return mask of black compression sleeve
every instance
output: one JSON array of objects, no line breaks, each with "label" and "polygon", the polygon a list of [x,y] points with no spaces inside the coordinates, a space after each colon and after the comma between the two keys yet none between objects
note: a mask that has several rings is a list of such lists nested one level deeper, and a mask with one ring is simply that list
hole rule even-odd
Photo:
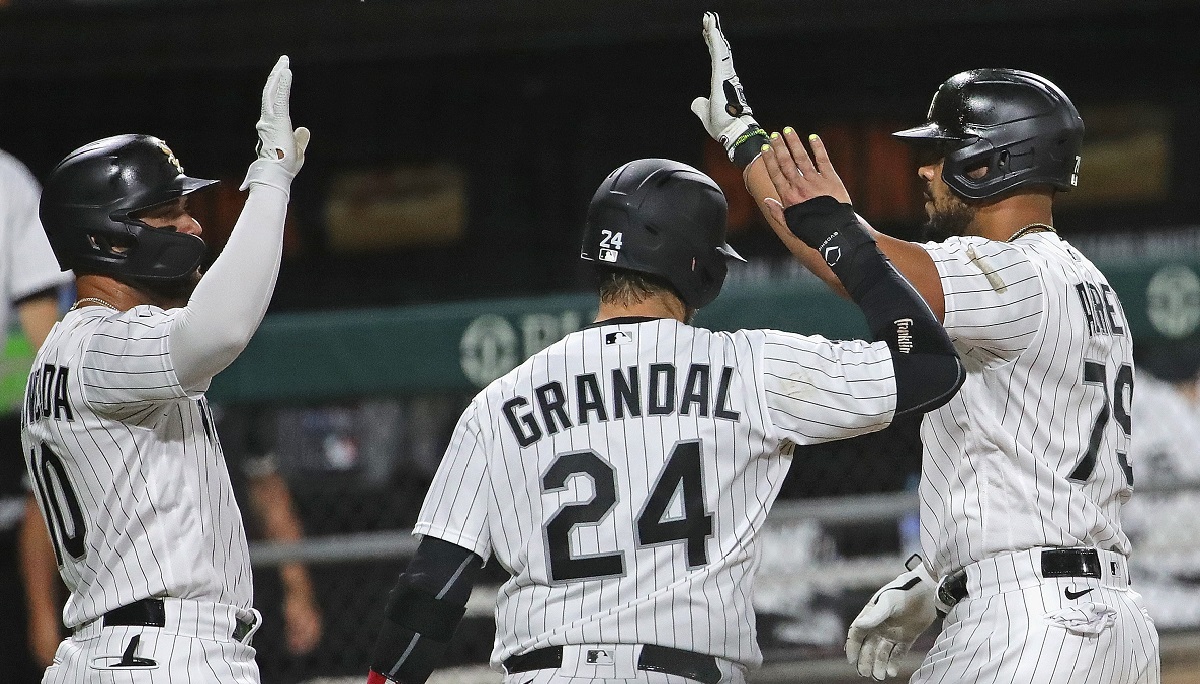
[{"label": "black compression sleeve", "polygon": [[797,237],[819,252],[863,312],[875,341],[885,341],[891,350],[897,385],[897,415],[930,411],[944,404],[958,390],[966,376],[963,366],[946,332],[915,288],[901,276],[879,250],[875,241],[855,215],[852,207],[829,196],[821,196],[787,208],[784,213],[788,227]]},{"label": "black compression sleeve", "polygon": [[467,549],[434,537],[423,538],[405,573],[401,574],[390,596],[383,623],[371,660],[371,669],[400,684],[422,684],[441,661],[454,631],[461,619],[479,570],[482,566],[482,559]]}]

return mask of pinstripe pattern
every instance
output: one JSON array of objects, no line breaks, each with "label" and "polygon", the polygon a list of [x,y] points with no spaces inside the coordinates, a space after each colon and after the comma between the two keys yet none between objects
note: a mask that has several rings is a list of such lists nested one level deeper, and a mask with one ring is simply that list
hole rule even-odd
[{"label": "pinstripe pattern", "polygon": [[[67,627],[76,627],[111,610],[151,596],[170,596],[250,608],[252,590],[248,551],[240,512],[235,502],[226,465],[202,394],[186,392],[178,383],[167,352],[167,335],[175,313],[142,305],[123,314],[100,307],[87,307],[67,313],[38,353],[22,419],[22,442],[26,461],[45,462],[47,453],[58,456],[81,510],[82,530],[75,529],[63,484],[50,477],[48,502],[39,487],[38,500],[49,526],[61,560],[60,571],[70,591],[63,618]],[[39,387],[43,387],[47,365],[68,379],[63,383],[72,416],[60,406],[37,412]],[[63,532],[82,537],[79,553],[72,553],[62,544]]]},{"label": "pinstripe pattern", "polygon": [[[1136,592],[1128,588],[1126,569],[1122,555],[1101,552],[1103,578],[1041,578],[1039,552],[1000,555],[968,567],[968,598],[957,604],[947,617],[943,630],[912,680],[913,684],[970,683],[1062,682],[1070,684],[1151,683],[1160,681],[1157,633]],[[1065,590],[1087,593],[1073,600],[1064,595]],[[1117,562],[1120,572],[1115,575],[1110,570],[1110,563]]]},{"label": "pinstripe pattern", "polygon": [[[1012,244],[972,237],[925,245],[941,274],[946,304],[945,326],[964,360],[969,374],[961,390],[947,405],[925,416],[922,427],[925,456],[921,488],[922,545],[935,571],[943,575],[996,554],[1038,546],[1097,546],[1129,554],[1129,541],[1120,528],[1119,510],[1131,492],[1115,455],[1128,452],[1129,439],[1113,419],[1105,426],[1095,469],[1085,483],[1072,483],[1067,477],[1083,458],[1096,418],[1106,407],[1121,365],[1132,365],[1132,343],[1128,334],[1092,334],[1075,285],[1083,282],[1107,286],[1107,280],[1089,261],[1051,232],[1027,235]],[[1107,381],[1104,385],[1083,383],[1085,360],[1103,364]],[[1112,294],[1114,318],[1127,331],[1124,313]],[[1003,282],[1003,291],[996,290],[985,276],[990,271]]]},{"label": "pinstripe pattern", "polygon": [[[921,427],[925,451],[920,489],[922,547],[935,573],[941,576],[966,568],[969,595],[949,613],[936,643],[911,681],[918,684],[1050,682],[1159,682],[1158,639],[1153,624],[1125,580],[1042,579],[1037,547],[1098,547],[1107,574],[1111,564],[1123,568],[1131,547],[1120,523],[1120,509],[1133,493],[1120,461],[1129,450],[1128,418],[1132,391],[1132,344],[1123,310],[1103,275],[1090,262],[1052,232],[1029,234],[1009,244],[971,236],[925,246],[938,269],[945,294],[945,325],[969,373],[961,390],[948,404],[926,416]],[[1067,588],[1093,590],[1073,600],[1063,592]],[[1084,457],[1094,451],[1094,464]]]},{"label": "pinstripe pattern", "polygon": [[[514,576],[500,591],[497,607],[498,638],[492,658],[494,665],[511,655],[550,645],[652,643],[706,653],[750,666],[760,663],[750,598],[759,552],[754,539],[787,471],[793,444],[811,444],[881,429],[890,422],[895,402],[895,384],[888,350],[884,344],[834,343],[818,338],[762,330],[716,333],[668,320],[603,325],[576,332],[539,353],[480,393],[463,414],[413,530],[459,544],[486,558],[492,554]],[[712,516],[712,533],[702,541],[705,564],[692,567],[691,542],[639,543],[638,521],[678,445],[699,441],[704,512]],[[553,579],[549,521],[573,506],[595,500],[605,483],[582,471],[559,487],[544,487],[544,480],[565,455],[584,453],[601,480],[612,470],[613,500],[610,511],[573,526],[564,541],[573,559],[616,556],[599,576],[564,581]],[[614,371],[627,383],[637,373],[637,407],[620,403]],[[667,507],[664,520],[685,516],[686,479]],[[541,436],[521,447],[519,431],[532,440],[533,425]],[[675,375],[653,373],[671,366]],[[560,397],[565,401],[559,413],[553,408]],[[511,410],[514,397],[526,402]]]}]

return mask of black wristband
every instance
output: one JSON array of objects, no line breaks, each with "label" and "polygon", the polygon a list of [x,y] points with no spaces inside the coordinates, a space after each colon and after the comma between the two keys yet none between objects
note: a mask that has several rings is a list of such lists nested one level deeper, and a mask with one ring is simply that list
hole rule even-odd
[{"label": "black wristband", "polygon": [[768,144],[768,137],[765,131],[756,125],[750,128],[735,141],[730,154],[731,161],[741,169],[745,169],[760,155],[764,144]]},{"label": "black wristband", "polygon": [[793,234],[819,253],[842,283],[853,300],[858,302],[868,279],[877,276],[878,266],[885,260],[879,252],[874,240],[859,223],[851,205],[839,202],[831,196],[823,195],[786,208],[784,212],[787,225]]}]

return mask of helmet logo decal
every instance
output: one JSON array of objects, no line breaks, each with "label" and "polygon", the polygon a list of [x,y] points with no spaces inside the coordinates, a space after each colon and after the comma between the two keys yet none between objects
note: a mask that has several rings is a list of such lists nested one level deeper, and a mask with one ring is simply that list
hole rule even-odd
[{"label": "helmet logo decal", "polygon": [[622,246],[623,242],[623,233],[606,230],[601,230],[602,237],[599,243],[600,248],[598,254],[598,260],[606,262],[613,263],[617,261],[618,253]]},{"label": "helmet logo decal", "polygon": [[167,157],[168,162],[172,164],[177,169],[180,174],[184,173],[181,165],[174,153],[163,141],[159,141],[156,143],[159,148]]},{"label": "helmet logo decal", "polygon": [[1081,160],[1081,156],[1076,155],[1075,160],[1074,169],[1070,177],[1070,182],[1069,180],[1071,186],[1077,186],[1078,184],[1079,175]]}]

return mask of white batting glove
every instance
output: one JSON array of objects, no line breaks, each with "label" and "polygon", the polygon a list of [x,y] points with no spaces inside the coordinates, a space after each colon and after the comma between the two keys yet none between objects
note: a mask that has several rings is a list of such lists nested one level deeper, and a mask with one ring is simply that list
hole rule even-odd
[{"label": "white batting glove", "polygon": [[259,137],[257,148],[258,159],[251,164],[240,190],[245,190],[255,183],[275,187],[288,194],[292,180],[304,164],[304,152],[310,138],[309,129],[302,127],[292,129],[290,114],[290,94],[292,79],[288,56],[280,57],[271,72],[263,91],[261,114],[256,126]]},{"label": "white batting glove", "polygon": [[902,574],[876,592],[850,626],[845,649],[848,661],[855,667],[861,676],[881,680],[898,675],[901,660],[915,641],[935,620],[938,607],[935,582],[919,556],[914,556],[916,564],[914,568]]},{"label": "white batting glove", "polygon": [[[703,33],[711,59],[710,92],[708,97],[698,97],[691,103],[691,109],[701,121],[709,135],[724,147],[730,159],[744,168],[758,155],[762,144],[766,142],[766,134],[753,117],[753,113],[744,95],[743,88],[734,66],[730,47],[721,30],[717,13],[706,11],[703,21],[704,29]],[[742,148],[741,152],[735,155],[740,145],[748,142],[753,144]],[[757,135],[762,135],[762,141],[751,141]]]}]

